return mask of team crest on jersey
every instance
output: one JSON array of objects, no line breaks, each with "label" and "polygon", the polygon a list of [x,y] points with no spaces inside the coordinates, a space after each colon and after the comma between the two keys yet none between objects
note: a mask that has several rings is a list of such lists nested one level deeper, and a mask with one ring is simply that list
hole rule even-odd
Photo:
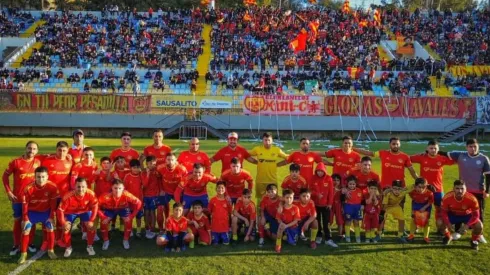
[{"label": "team crest on jersey", "polygon": [[480,165],[481,163],[480,159],[479,161],[478,159],[476,162],[477,165]]},{"label": "team crest on jersey", "polygon": [[467,208],[467,205],[463,204],[461,208],[464,210],[468,209]]},{"label": "team crest on jersey", "polygon": [[201,157],[199,156],[196,158],[199,160],[201,160]]},{"label": "team crest on jersey", "polygon": [[442,166],[442,163],[441,162],[437,162],[438,167],[439,166]]},{"label": "team crest on jersey", "polygon": [[357,194],[359,198],[360,197],[363,195],[360,193]]},{"label": "team crest on jersey", "polygon": [[44,194],[46,197],[49,196],[49,192],[45,192]]},{"label": "team crest on jersey", "polygon": [[328,183],[324,183],[324,187],[328,187]]},{"label": "team crest on jersey", "polygon": [[353,162],[353,158],[349,158],[348,160],[349,162]]},{"label": "team crest on jersey", "polygon": [[239,154],[236,156],[240,159],[243,157],[241,156],[243,155]]},{"label": "team crest on jersey", "polygon": [[160,155],[165,155],[165,152],[160,152]]},{"label": "team crest on jersey", "polygon": [[51,164],[50,167],[54,167],[54,164]]},{"label": "team crest on jersey", "polygon": [[132,156],[128,156],[128,159],[131,160],[132,158]]},{"label": "team crest on jersey", "polygon": [[309,157],[308,160],[308,162],[313,162],[314,160],[314,158],[313,157]]},{"label": "team crest on jersey", "polygon": [[403,159],[398,159],[399,164],[400,163],[403,163]]},{"label": "team crest on jersey", "polygon": [[64,164],[65,168],[68,168],[66,169],[70,168],[71,164],[65,164],[65,166]]},{"label": "team crest on jersey", "polygon": [[19,170],[22,171],[24,170],[23,167],[20,167]]}]

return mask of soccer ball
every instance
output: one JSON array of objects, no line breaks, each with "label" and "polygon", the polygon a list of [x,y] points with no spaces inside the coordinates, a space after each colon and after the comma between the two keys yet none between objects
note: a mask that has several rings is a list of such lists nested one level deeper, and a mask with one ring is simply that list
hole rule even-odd
[{"label": "soccer ball", "polygon": [[461,234],[457,232],[454,232],[452,235],[452,239],[455,240],[457,240],[461,238]]},{"label": "soccer ball", "polygon": [[158,236],[157,236],[156,240],[156,244],[159,246],[164,246],[168,244],[168,240],[166,235],[160,235]]}]

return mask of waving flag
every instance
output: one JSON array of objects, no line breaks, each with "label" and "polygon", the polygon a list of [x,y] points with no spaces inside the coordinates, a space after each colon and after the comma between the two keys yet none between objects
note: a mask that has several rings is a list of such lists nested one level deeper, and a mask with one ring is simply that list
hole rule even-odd
[{"label": "waving flag", "polygon": [[377,26],[381,26],[381,15],[379,10],[375,8],[373,17],[374,21],[374,25]]},{"label": "waving flag", "polygon": [[292,42],[288,45],[295,51],[295,53],[302,51],[304,51],[306,48],[306,43],[308,36],[308,35],[305,29],[303,28],[299,34],[297,36],[295,40],[291,41]]},{"label": "waving flag", "polygon": [[341,10],[342,10],[343,13],[350,13],[351,9],[350,10],[350,5],[349,0],[346,0],[343,5]]}]

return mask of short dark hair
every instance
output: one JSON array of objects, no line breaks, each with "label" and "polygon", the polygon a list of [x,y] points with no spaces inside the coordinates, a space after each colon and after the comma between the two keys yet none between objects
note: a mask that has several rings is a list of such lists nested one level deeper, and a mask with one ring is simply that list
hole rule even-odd
[{"label": "short dark hair", "polygon": [[196,163],[193,165],[193,169],[200,169],[205,167],[200,163]]},{"label": "short dark hair", "polygon": [[389,141],[390,144],[392,141],[400,141],[400,138],[398,137],[391,137]]},{"label": "short dark hair", "polygon": [[231,164],[235,164],[235,165],[240,163],[240,161],[237,157],[233,157],[231,160]]},{"label": "short dark hair", "polygon": [[77,177],[75,181],[77,183],[82,182],[86,182],[86,178],[82,177]]},{"label": "short dark hair", "polygon": [[394,180],[392,183],[392,187],[403,187],[403,182],[400,180]]},{"label": "short dark hair", "polygon": [[167,154],[166,157],[166,158],[170,156],[176,157],[176,154],[172,152],[171,152]]},{"label": "short dark hair", "polygon": [[307,193],[311,193],[309,189],[307,188],[301,188],[299,192],[301,194]]},{"label": "short dark hair", "polygon": [[354,181],[356,184],[358,180],[356,176],[352,175],[348,176],[346,179],[346,183],[351,182],[349,181]]},{"label": "short dark hair", "polygon": [[265,132],[262,136],[262,138],[267,138],[271,137],[272,139],[272,133],[270,132]]},{"label": "short dark hair", "polygon": [[226,182],[221,180],[216,183],[216,187],[220,186],[224,186],[226,189]]},{"label": "short dark hair", "polygon": [[130,167],[140,167],[141,165],[140,161],[136,159],[132,159],[131,161],[130,159],[129,166]]},{"label": "short dark hair", "polygon": [[277,185],[275,184],[268,184],[266,187],[266,191],[269,191],[275,189],[277,190]]},{"label": "short dark hair", "polygon": [[155,133],[159,133],[160,131],[163,135],[163,130],[161,129],[156,129],[152,132]]},{"label": "short dark hair", "polygon": [[304,141],[309,141],[309,138],[304,137],[300,139],[300,143]]},{"label": "short dark hair", "polygon": [[466,146],[475,144],[479,144],[478,143],[477,139],[473,138],[471,138],[466,141]]},{"label": "short dark hair", "polygon": [[292,163],[289,167],[289,171],[291,172],[296,171],[300,171],[300,166],[298,164],[294,163]]},{"label": "short dark hair", "polygon": [[120,136],[121,138],[127,136],[132,137],[131,133],[129,132],[123,132]]},{"label": "short dark hair", "polygon": [[183,204],[181,203],[176,202],[176,203],[173,204],[173,208],[175,209],[176,208],[183,208]]},{"label": "short dark hair", "polygon": [[294,192],[292,190],[288,189],[284,189],[282,193],[283,196],[290,195],[294,195]]},{"label": "short dark hair", "polygon": [[417,185],[424,185],[428,182],[427,181],[425,178],[419,177],[420,178],[416,178],[414,184]]},{"label": "short dark hair", "polygon": [[147,156],[146,155],[145,162],[151,162],[156,160],[156,157],[151,155]]},{"label": "short dark hair", "polygon": [[465,181],[461,180],[455,180],[453,184],[453,186],[466,186],[466,185]]},{"label": "short dark hair", "polygon": [[91,147],[86,147],[83,149],[83,152],[91,151],[94,152],[96,151]]},{"label": "short dark hair", "polygon": [[122,159],[125,160],[125,158],[123,156],[119,155],[115,157],[114,162],[116,162]]},{"label": "short dark hair", "polygon": [[39,146],[37,142],[31,140],[27,142],[25,146],[25,148],[29,147],[31,144],[35,144],[39,149]]},{"label": "short dark hair", "polygon": [[342,140],[343,141],[348,140],[352,140],[354,139],[350,136],[347,135],[343,137]]},{"label": "short dark hair", "polygon": [[368,188],[371,187],[377,187],[378,189],[379,185],[378,182],[375,180],[369,180],[367,183]]},{"label": "short dark hair", "polygon": [[65,141],[59,141],[58,143],[57,141],[56,148],[61,148],[59,147],[63,148],[63,147],[67,148],[69,147],[67,142]]},{"label": "short dark hair", "polygon": [[113,185],[119,184],[123,184],[124,186],[124,182],[122,180],[118,179],[113,179],[112,184]]},{"label": "short dark hair", "polygon": [[43,166],[40,166],[35,169],[35,173],[48,173],[48,171],[47,167]]},{"label": "short dark hair", "polygon": [[336,180],[335,179],[341,180],[341,176],[339,174],[335,173],[331,175],[332,180]]},{"label": "short dark hair", "polygon": [[111,162],[110,158],[106,156],[105,156],[100,159],[100,163],[105,162],[103,161],[107,161]]},{"label": "short dark hair", "polygon": [[197,200],[192,203],[192,207],[199,206],[202,208],[203,208],[203,204],[201,200]]},{"label": "short dark hair", "polygon": [[251,195],[252,192],[248,189],[246,187],[244,190],[243,188],[242,195]]},{"label": "short dark hair", "polygon": [[361,158],[361,162],[365,162],[368,161],[372,162],[372,160],[369,156],[365,156]]},{"label": "short dark hair", "polygon": [[434,145],[439,145],[439,142],[437,140],[433,139],[431,140],[429,140],[427,145],[429,146]]}]

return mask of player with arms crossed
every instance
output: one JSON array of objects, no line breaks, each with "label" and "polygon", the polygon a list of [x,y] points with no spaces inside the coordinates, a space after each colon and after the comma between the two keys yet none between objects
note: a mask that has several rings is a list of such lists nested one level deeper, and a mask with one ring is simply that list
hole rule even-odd
[{"label": "player with arms crossed", "polygon": [[93,248],[93,244],[96,231],[95,230],[94,223],[98,210],[98,201],[96,195],[92,190],[88,189],[88,185],[86,179],[80,177],[76,179],[75,190],[68,193],[63,197],[57,211],[57,217],[64,229],[64,234],[63,236],[66,247],[64,257],[69,258],[73,250],[71,243],[71,230],[74,220],[78,217],[87,230],[87,251],[90,256],[96,255]]},{"label": "player with arms crossed", "polygon": [[132,231],[132,224],[133,220],[139,212],[142,206],[142,202],[136,197],[124,189],[124,183],[118,179],[114,179],[112,187],[112,192],[99,197],[99,208],[98,215],[101,221],[101,230],[104,242],[101,250],[107,250],[110,244],[109,239],[109,224],[114,217],[119,216],[124,222],[124,227],[123,246],[126,250],[130,248],[129,242],[129,238]]},{"label": "player with arms crossed", "polygon": [[[13,215],[14,219],[13,234],[14,245],[10,251],[10,255],[13,256],[17,254],[21,241],[22,233],[22,229],[21,225],[22,221],[22,205],[21,198],[24,188],[35,180],[35,174],[34,172],[37,167],[41,166],[41,161],[35,158],[38,151],[38,144],[33,141],[28,141],[25,147],[25,153],[21,156],[11,161],[3,174],[2,178],[5,190],[9,199],[12,204]],[[9,175],[13,175],[13,191],[10,186]],[[36,252],[36,248],[30,243],[29,248],[30,252]],[[31,239],[34,239],[34,230],[31,230]]]},{"label": "player with arms crossed", "polygon": [[480,219],[480,209],[477,198],[466,190],[467,188],[465,182],[460,180],[455,180],[453,187],[453,191],[447,193],[442,200],[441,211],[441,218],[436,222],[440,232],[444,232],[443,244],[449,245],[452,240],[451,234],[454,233],[453,225],[464,223],[460,230],[462,233],[471,228],[472,230],[472,234],[470,244],[473,249],[478,250],[478,245],[480,237],[483,231],[483,224]]},{"label": "player with arms crossed", "polygon": [[48,180],[48,168],[41,166],[35,169],[35,182],[28,185],[23,190],[20,200],[22,203],[22,228],[21,255],[18,263],[23,264],[27,258],[27,248],[30,238],[30,231],[33,225],[37,223],[42,223],[46,234],[43,234],[47,243],[48,256],[52,259],[58,258],[54,252],[54,246],[55,238],[53,230],[54,228],[54,218],[56,211],[56,206],[58,197],[58,190],[57,186]]}]

